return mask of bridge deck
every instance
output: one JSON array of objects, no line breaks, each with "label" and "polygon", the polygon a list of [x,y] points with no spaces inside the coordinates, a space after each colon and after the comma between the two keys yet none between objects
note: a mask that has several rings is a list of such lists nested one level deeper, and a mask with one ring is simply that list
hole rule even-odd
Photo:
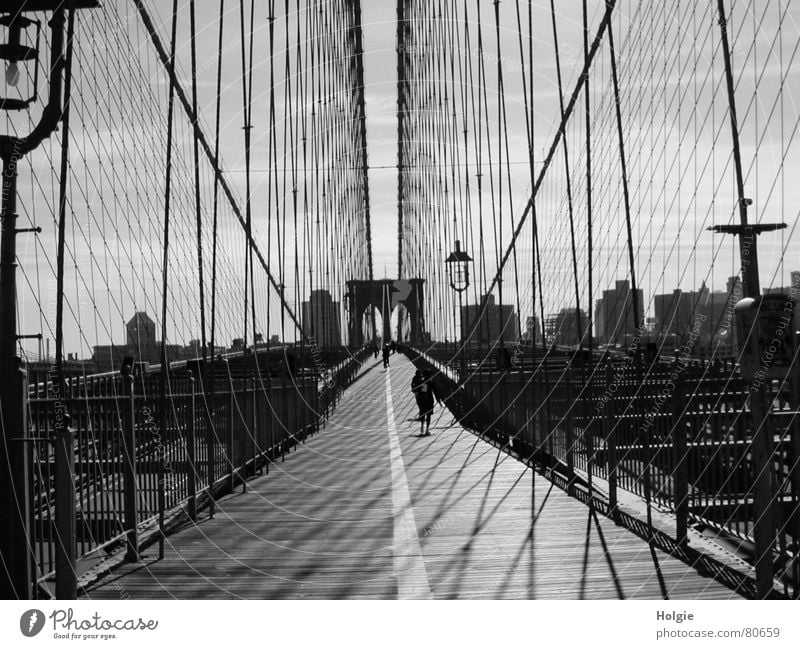
[{"label": "bridge deck", "polygon": [[[532,471],[460,427],[442,406],[435,412],[431,437],[420,437],[409,387],[414,368],[406,358],[394,354],[388,374],[377,363],[366,368],[361,378],[350,388],[326,428],[265,475],[249,482],[247,493],[235,493],[220,500],[213,520],[207,517],[167,538],[165,559],[158,561],[156,548],[149,549],[141,564],[119,567],[88,590],[89,598],[530,598],[663,598],[662,582],[669,598],[736,598],[732,591],[656,549],[658,570],[647,543],[604,517],[592,518],[587,507],[537,475],[532,486]],[[532,508],[537,515],[530,544]]]}]

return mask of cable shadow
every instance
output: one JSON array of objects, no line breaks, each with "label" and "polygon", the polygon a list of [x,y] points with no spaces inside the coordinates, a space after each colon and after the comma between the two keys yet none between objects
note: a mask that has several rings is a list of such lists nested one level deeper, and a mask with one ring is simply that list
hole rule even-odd
[{"label": "cable shadow", "polygon": [[[601,546],[609,568],[611,572],[613,582],[618,595],[619,599],[625,599],[625,597],[621,582],[615,568],[614,563],[598,518],[594,507],[590,507],[590,517],[594,520]],[[651,545],[651,553],[653,549]],[[657,568],[660,572],[660,568]]]}]

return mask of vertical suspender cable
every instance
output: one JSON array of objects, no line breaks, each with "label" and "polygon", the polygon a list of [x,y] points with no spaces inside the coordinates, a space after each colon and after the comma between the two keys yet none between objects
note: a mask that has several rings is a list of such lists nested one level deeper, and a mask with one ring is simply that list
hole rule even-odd
[{"label": "vertical suspender cable", "polygon": [[[403,257],[404,251],[403,244],[405,199],[407,176],[404,166],[405,160],[405,145],[407,112],[409,100],[408,95],[408,81],[406,77],[406,68],[409,30],[406,24],[406,0],[397,0],[397,34],[398,64],[397,75],[398,79],[397,130],[398,150],[397,154],[398,174],[398,196],[397,200],[398,214],[398,231],[397,236],[398,246],[397,265],[398,263],[397,276],[399,280],[403,277]],[[374,316],[372,316],[372,324],[374,329]]]},{"label": "vertical suspender cable", "polygon": [[[608,32],[614,100],[618,135],[626,227],[628,252],[630,268],[633,318],[637,341],[639,327],[643,325],[640,321],[640,307],[639,303],[636,277],[635,260],[633,248],[629,192],[626,157],[625,153],[618,78],[612,25],[609,23]],[[644,485],[648,531],[652,536],[651,470],[653,461],[650,437],[650,427],[646,432],[646,444]],[[637,381],[640,387],[643,382],[643,372],[640,345],[636,343],[634,352]],[[624,313],[625,323],[623,332],[627,330],[627,314]]]},{"label": "vertical suspender cable", "polygon": [[252,125],[252,100],[253,66],[254,26],[255,0],[251,0],[250,13],[249,54],[248,65],[247,120],[248,164],[247,183],[248,190],[247,203],[247,214],[250,225],[248,235],[250,242],[248,249],[248,257],[251,311],[254,353],[256,344],[256,314],[254,268],[254,241],[252,233],[252,227],[249,167],[250,163],[250,148]]},{"label": "vertical suspender cable", "polygon": [[63,108],[59,189],[59,199],[56,272],[56,327],[55,356],[56,370],[59,392],[63,386],[63,326],[64,304],[64,265],[68,174],[69,168],[70,120],[70,96],[72,81],[73,38],[75,11],[70,9],[68,19],[64,90],[65,103]]},{"label": "vertical suspender cable", "polygon": [[[571,175],[569,163],[569,150],[565,133],[566,125],[563,119],[564,115],[563,89],[558,34],[554,0],[550,0],[551,17],[559,98],[559,103],[562,134],[561,132],[562,148],[564,157],[568,214],[569,218],[575,294],[576,306],[575,314],[578,339],[580,343],[583,329],[580,306],[580,298],[577,255],[575,231]],[[592,309],[591,301],[587,308]]]},{"label": "vertical suspender cable", "polygon": [[[198,285],[200,308],[201,344],[201,355],[204,362],[207,356],[206,333],[205,292],[202,244],[202,219],[200,189],[199,134],[197,87],[196,19],[195,10],[195,0],[190,0],[189,8],[190,12],[192,93],[193,123],[193,141],[195,192],[196,229],[197,243]],[[201,381],[203,377],[198,377]]]},{"label": "vertical suspender cable", "polygon": [[[269,93],[267,167],[267,246],[268,264],[272,264],[272,225],[273,199],[277,192],[273,192],[273,168],[277,172],[277,156],[275,150],[275,104],[274,81],[274,31],[275,13],[274,0],[270,0],[268,11],[269,69]],[[268,304],[267,315],[267,326],[268,334],[271,330],[271,311]],[[275,286],[282,301],[284,297],[281,284]],[[277,187],[277,178],[275,174],[275,187]],[[274,202],[277,204],[277,197]]]},{"label": "vertical suspender cable", "polygon": [[[215,479],[215,452],[218,436],[211,413],[215,412],[215,402],[217,386],[216,381],[216,299],[217,277],[218,231],[219,203],[219,175],[214,174],[213,194],[212,239],[211,321],[210,330],[211,363],[210,374],[211,378],[210,395],[210,401],[206,399],[206,413],[209,418],[207,422],[208,432],[208,470],[207,481],[210,498],[210,516],[214,516],[214,502],[212,489]],[[222,67],[223,57],[224,14],[225,0],[220,0],[219,11],[218,50],[215,107],[214,159],[216,169],[219,165]],[[204,350],[204,362],[206,357]]]},{"label": "vertical suspender cable", "polygon": [[[64,265],[67,190],[69,167],[70,104],[75,10],[70,8],[68,15],[67,41],[64,77],[64,106],[62,116],[62,145],[60,167],[58,217],[56,323],[56,374],[54,387],[56,408],[54,425],[57,444],[68,448],[56,448],[56,472],[63,467],[69,485],[73,478],[69,476],[70,460],[64,462],[62,453],[71,453],[72,435],[64,428],[69,425],[65,418],[65,408],[61,399],[64,395],[63,351]],[[56,596],[63,599],[75,598],[77,585],[76,560],[76,541],[74,525],[74,504],[59,511],[56,507],[56,529],[67,534],[58,534],[56,540]],[[67,494],[70,501],[74,503],[74,490],[70,489]],[[62,526],[61,521],[66,513],[66,526]],[[65,484],[57,479],[57,484]]]},{"label": "vertical suspender cable", "polygon": [[[216,293],[217,271],[219,198],[219,176],[215,173],[213,191],[212,254],[212,283],[210,340],[213,355],[216,342]],[[218,44],[218,54],[216,88],[214,158],[218,166],[219,163],[221,104],[224,21],[224,10],[225,0],[220,0]]]},{"label": "vertical suspender cable", "polygon": [[[627,242],[631,279],[632,305],[634,326],[637,330],[640,326],[640,307],[638,298],[635,261],[632,236],[632,229],[630,207],[629,188],[624,141],[617,68],[612,26],[609,23],[608,34],[614,99],[619,146],[620,159],[627,238]],[[642,365],[638,364],[640,371]]]},{"label": "vertical suspender cable", "polygon": [[[206,406],[209,414],[215,411],[215,403],[217,387],[216,344],[216,298],[217,276],[218,232],[219,202],[219,174],[214,174],[213,194],[212,239],[212,270],[210,342],[211,354],[211,364],[210,373],[211,377],[210,396],[211,401]],[[219,153],[221,106],[221,85],[223,54],[224,8],[225,0],[220,0],[219,13],[218,51],[215,111],[215,131],[214,154],[215,168],[219,168]],[[207,479],[210,496],[210,513],[213,518],[214,512],[214,502],[211,490],[215,480],[215,446],[218,435],[213,417],[208,422],[208,474]]]},{"label": "vertical suspender cable", "polygon": [[[588,17],[586,0],[582,0],[584,61],[583,80],[584,90],[586,154],[587,233],[588,306],[589,310],[588,317],[589,321],[587,342],[590,353],[593,347],[593,316],[592,312],[593,302],[593,251],[592,176],[591,135],[590,88],[589,82],[590,66],[588,38]],[[591,469],[588,476],[591,485]]]},{"label": "vertical suspender cable", "polygon": [[363,53],[363,40],[361,16],[361,3],[358,1],[353,3],[354,15],[353,19],[354,47],[354,53],[356,68],[356,90],[360,138],[360,168],[359,172],[363,186],[364,198],[363,196],[364,221],[368,260],[368,278],[371,282],[374,278],[373,267],[373,258],[371,234],[370,200],[369,189],[366,123]]},{"label": "vertical suspender cable", "polygon": [[[494,0],[495,29],[496,41],[497,75],[498,93],[497,92],[498,128],[498,207],[499,219],[496,246],[498,264],[502,254],[503,216],[503,182],[502,178],[503,168],[503,161],[502,134],[505,123],[501,118],[503,103],[503,81],[500,31],[499,0]],[[501,273],[498,285],[498,301],[501,311],[503,303],[503,279]],[[500,343],[502,343],[505,324],[504,321],[501,325]],[[516,261],[516,250],[515,248],[514,260]]]},{"label": "vertical suspender cable", "polygon": [[[163,239],[161,328],[160,360],[161,364],[159,395],[159,410],[161,433],[162,446],[167,433],[168,422],[167,403],[168,360],[167,355],[167,328],[166,324],[169,287],[169,235],[172,168],[172,145],[175,87],[175,61],[177,18],[177,0],[173,0],[170,52],[169,58],[170,82],[168,105],[165,177],[165,197]],[[157,461],[158,469],[159,548],[159,558],[164,559],[164,515],[166,504],[163,461]]]},{"label": "vertical suspender cable", "polygon": [[252,231],[250,158],[250,138],[249,103],[250,99],[249,94],[247,68],[247,46],[245,28],[245,0],[240,0],[240,38],[241,44],[243,121],[244,141],[246,194],[245,199],[245,226],[246,232],[245,259],[244,306],[243,314],[244,318],[244,344],[247,345],[248,335],[248,316],[250,268]]},{"label": "vertical suspender cable", "polygon": [[[213,483],[213,439],[211,431],[211,412],[206,401],[206,366],[207,354],[204,271],[203,265],[202,216],[200,189],[199,117],[198,112],[197,87],[196,17],[195,8],[195,0],[190,0],[190,40],[191,58],[193,145],[195,194],[196,235],[197,239],[198,295],[200,306],[201,349],[200,354],[202,361],[203,371],[197,373],[195,377],[198,382],[202,397],[206,431],[207,457],[206,466],[207,470],[206,481],[210,496]],[[211,497],[209,508],[210,514],[214,514],[214,501]],[[196,476],[198,467],[197,462],[190,469]]]},{"label": "vertical suspender cable", "polygon": [[[536,284],[538,283],[539,292],[540,314],[539,329],[540,327],[543,354],[546,353],[546,342],[544,332],[544,305],[542,285],[541,258],[539,250],[538,223],[536,209],[536,193],[532,192],[531,202],[532,234],[532,248],[535,261],[533,265],[532,296],[533,313],[535,317],[536,293]],[[533,14],[531,0],[528,0],[528,16],[529,88],[531,119],[531,145],[529,149],[529,164],[532,187],[535,187],[534,150],[535,143],[534,110],[534,83]],[[532,366],[535,370],[535,325],[534,333]],[[523,226],[521,222],[518,227]],[[524,221],[524,214],[521,220]]]},{"label": "vertical suspender cable", "polygon": [[[590,94],[589,75],[591,70],[589,57],[587,1],[582,0],[583,34],[584,63],[583,78],[584,87],[586,166],[587,246],[588,300],[588,318],[589,322],[587,338],[589,357],[592,358],[593,342],[593,317],[592,313],[593,301],[593,275],[592,271],[593,257],[592,188],[591,181],[592,177]],[[591,434],[585,434],[587,479],[589,491],[589,506],[593,508],[593,446]],[[581,344],[582,339],[578,339]],[[563,118],[561,124],[564,124]]]}]

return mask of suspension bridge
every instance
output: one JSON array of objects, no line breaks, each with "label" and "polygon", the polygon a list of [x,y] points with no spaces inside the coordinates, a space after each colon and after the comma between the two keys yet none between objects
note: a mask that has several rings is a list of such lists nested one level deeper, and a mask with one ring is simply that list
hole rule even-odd
[{"label": "suspension bridge", "polygon": [[797,599],[800,595],[800,300],[798,107],[791,90],[800,87],[800,9],[786,0],[651,3],[634,0],[400,0],[388,4],[349,0],[11,0],[0,7],[2,214],[0,251],[1,595],[5,598],[496,598]]}]

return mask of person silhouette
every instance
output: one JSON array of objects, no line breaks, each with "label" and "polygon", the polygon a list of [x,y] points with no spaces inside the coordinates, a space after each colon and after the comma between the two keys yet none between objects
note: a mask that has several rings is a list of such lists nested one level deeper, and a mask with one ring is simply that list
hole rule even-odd
[{"label": "person silhouette", "polygon": [[388,344],[385,344],[382,350],[383,367],[388,369],[389,365],[390,348]]},{"label": "person silhouette", "polygon": [[421,411],[420,422],[420,436],[429,436],[430,423],[434,407],[436,402],[441,402],[441,398],[437,392],[433,378],[433,373],[429,370],[423,372],[422,377],[422,381],[418,388],[418,402]]},{"label": "person silhouette", "polygon": [[423,418],[423,407],[420,392],[420,388],[424,380],[422,369],[417,369],[411,383],[411,390],[414,395],[418,410],[418,416],[414,419],[421,422]]}]

